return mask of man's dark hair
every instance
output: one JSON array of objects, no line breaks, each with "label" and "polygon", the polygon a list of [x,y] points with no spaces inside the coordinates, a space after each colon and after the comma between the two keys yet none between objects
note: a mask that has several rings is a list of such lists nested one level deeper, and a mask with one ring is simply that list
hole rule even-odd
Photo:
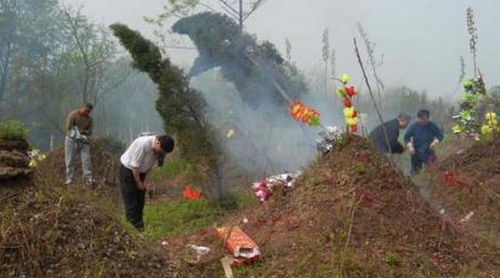
[{"label": "man's dark hair", "polygon": [[173,149],[175,144],[173,139],[171,136],[167,135],[162,135],[157,137],[160,143],[161,149],[166,153],[170,153]]},{"label": "man's dark hair", "polygon": [[428,110],[424,109],[420,110],[419,110],[417,114],[417,117],[421,119],[421,118],[425,117],[429,118],[430,116],[430,112]]},{"label": "man's dark hair", "polygon": [[411,120],[411,116],[407,114],[402,112],[402,114],[401,112],[398,116],[398,119],[403,120],[409,121]]},{"label": "man's dark hair", "polygon": [[93,105],[90,103],[86,103],[85,105],[85,109],[86,108],[90,110],[93,110]]}]

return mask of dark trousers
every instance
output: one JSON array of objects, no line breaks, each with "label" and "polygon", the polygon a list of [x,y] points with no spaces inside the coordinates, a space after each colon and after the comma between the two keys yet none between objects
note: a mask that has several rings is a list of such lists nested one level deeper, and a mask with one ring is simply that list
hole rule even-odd
[{"label": "dark trousers", "polygon": [[[122,165],[120,168],[120,180],[122,196],[124,201],[126,218],[130,223],[140,231],[144,231],[143,215],[143,211],[145,203],[145,190],[139,190],[135,181],[132,171]],[[146,175],[141,172],[140,177],[141,181],[144,181]]]},{"label": "dark trousers", "polygon": [[427,166],[431,165],[436,162],[437,156],[433,153],[426,155],[422,155],[416,154],[411,156],[411,174],[414,175],[418,174],[421,170],[423,168],[424,164]]}]

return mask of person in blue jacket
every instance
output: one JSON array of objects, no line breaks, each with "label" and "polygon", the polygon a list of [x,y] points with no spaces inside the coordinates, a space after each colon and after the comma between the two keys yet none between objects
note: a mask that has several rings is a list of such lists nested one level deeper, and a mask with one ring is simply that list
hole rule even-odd
[{"label": "person in blue jacket", "polygon": [[411,161],[412,175],[419,173],[425,163],[426,166],[436,160],[436,158],[434,150],[437,144],[443,140],[444,136],[440,128],[430,120],[430,112],[424,109],[417,112],[418,121],[412,124],[409,128],[404,137],[407,148],[411,155]]}]

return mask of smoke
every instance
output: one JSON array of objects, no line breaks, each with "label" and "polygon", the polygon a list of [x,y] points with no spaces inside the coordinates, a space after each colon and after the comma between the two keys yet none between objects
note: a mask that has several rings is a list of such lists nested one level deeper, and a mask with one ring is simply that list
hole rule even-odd
[{"label": "smoke", "polygon": [[[191,79],[191,86],[201,91],[204,95],[208,104],[211,108],[209,118],[219,132],[226,156],[242,170],[246,173],[257,177],[265,174],[299,170],[305,166],[317,156],[315,139],[322,128],[316,127],[309,127],[293,120],[289,113],[288,107],[272,101],[264,94],[260,94],[258,98],[250,105],[242,101],[239,93],[233,84],[224,80],[219,68],[215,68]],[[326,124],[340,124],[340,114],[336,116],[331,106],[323,99],[305,91],[301,100],[307,105],[324,112],[321,117]],[[276,90],[268,83],[261,83],[268,86],[254,89],[264,90],[270,93]]]}]

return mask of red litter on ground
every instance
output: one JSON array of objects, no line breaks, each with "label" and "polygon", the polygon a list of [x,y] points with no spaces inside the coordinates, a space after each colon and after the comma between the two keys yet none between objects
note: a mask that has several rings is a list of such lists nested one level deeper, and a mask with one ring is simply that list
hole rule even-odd
[{"label": "red litter on ground", "polygon": [[447,185],[451,187],[464,187],[469,186],[469,183],[462,179],[458,177],[458,174],[452,171],[446,171],[443,176],[444,182]]},{"label": "red litter on ground", "polygon": [[240,228],[240,227],[236,226],[231,228],[225,227],[216,228],[219,237],[225,244],[227,250],[229,251],[233,258],[233,262],[230,264],[233,266],[247,265],[259,259],[261,255],[259,248],[255,242]]},{"label": "red litter on ground", "polygon": [[194,189],[189,185],[184,189],[183,194],[184,198],[188,200],[203,200],[203,196],[201,192]]}]

